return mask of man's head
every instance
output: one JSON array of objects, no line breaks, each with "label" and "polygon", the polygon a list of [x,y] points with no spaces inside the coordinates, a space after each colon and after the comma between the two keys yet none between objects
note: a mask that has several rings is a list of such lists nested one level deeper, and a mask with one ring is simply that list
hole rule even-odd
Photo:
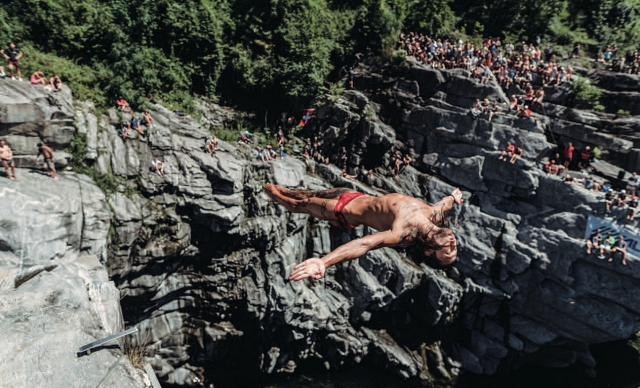
[{"label": "man's head", "polygon": [[436,219],[434,215],[430,221],[434,224],[430,227],[425,227],[425,230],[420,230],[416,237],[414,245],[409,254],[415,262],[423,262],[429,266],[436,269],[445,269],[455,262],[457,255],[457,242],[453,232],[449,227],[449,223],[445,215]]},{"label": "man's head", "polygon": [[11,43],[10,41],[9,46],[11,49],[15,49],[16,46],[15,45],[12,41]]},{"label": "man's head", "polygon": [[4,140],[0,139],[0,147],[4,147],[5,145],[6,144]]},{"label": "man's head", "polygon": [[37,145],[38,149],[42,148],[43,144],[42,143],[38,143]]},{"label": "man's head", "polygon": [[431,240],[431,244],[423,244],[423,253],[427,260],[427,264],[429,264],[435,260],[431,265],[435,267],[439,266],[442,267],[446,267],[454,263],[457,257],[457,242],[454,234],[450,228],[439,228],[439,230],[435,232]]}]

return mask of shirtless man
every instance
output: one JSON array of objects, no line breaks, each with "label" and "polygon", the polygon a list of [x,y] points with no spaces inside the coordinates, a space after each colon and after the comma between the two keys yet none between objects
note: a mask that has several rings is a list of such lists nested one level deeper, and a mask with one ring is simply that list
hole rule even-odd
[{"label": "shirtless man", "polygon": [[377,230],[377,233],[353,240],[321,258],[311,258],[296,266],[290,276],[290,280],[298,281],[308,277],[319,279],[324,276],[326,268],[332,265],[361,257],[369,251],[385,247],[393,247],[401,244],[414,246],[414,252],[441,267],[451,265],[457,258],[456,239],[451,229],[447,228],[445,214],[453,205],[462,203],[462,193],[458,188],[432,207],[417,199],[399,194],[390,194],[380,197],[373,197],[345,188],[337,188],[313,192],[297,190],[288,190],[272,184],[265,184],[265,191],[273,200],[282,205],[290,212],[305,213],[317,218],[328,221],[335,226],[352,229],[358,225],[363,224]]},{"label": "shirtless man", "polygon": [[0,160],[5,168],[6,174],[9,179],[12,180],[16,179],[17,177],[15,173],[15,163],[13,159],[13,153],[10,147],[6,144],[4,140],[0,140]]},{"label": "shirtless man", "polygon": [[53,150],[49,147],[38,142],[38,153],[36,159],[36,164],[41,154],[44,159],[44,166],[46,171],[52,176],[54,180],[57,180],[56,169],[55,171],[54,155]]}]

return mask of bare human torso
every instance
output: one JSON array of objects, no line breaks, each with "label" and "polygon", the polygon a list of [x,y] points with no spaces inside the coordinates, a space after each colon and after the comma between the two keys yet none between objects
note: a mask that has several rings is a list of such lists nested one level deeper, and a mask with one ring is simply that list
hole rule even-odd
[{"label": "bare human torso", "polygon": [[[290,278],[295,281],[310,277],[317,279],[323,277],[325,268],[340,262],[357,258],[371,250],[403,244],[409,245],[432,240],[441,248],[430,250],[444,266],[450,264],[456,259],[456,242],[453,233],[438,235],[441,229],[434,224],[442,219],[443,213],[450,209],[454,203],[458,204],[462,203],[462,192],[458,188],[433,206],[411,197],[399,194],[390,194],[380,197],[375,197],[364,195],[351,200],[343,207],[341,212],[347,223],[353,226],[363,224],[377,230],[378,232],[350,241],[321,258],[311,258],[296,266]],[[335,211],[342,195],[348,192],[348,189],[334,189],[312,192],[297,190],[288,190],[268,183],[264,189],[270,197],[290,211],[296,213],[304,213],[320,219],[326,220],[337,226],[342,226]]]},{"label": "bare human torso", "polygon": [[355,226],[362,224],[381,232],[392,231],[400,237],[402,243],[411,243],[416,234],[422,230],[426,231],[433,228],[432,220],[441,218],[442,212],[441,203],[431,206],[417,199],[401,194],[389,194],[381,197],[363,196],[355,199],[345,206],[343,213],[348,222]]},{"label": "bare human torso", "polygon": [[5,160],[11,160],[13,157],[13,153],[10,147],[6,145],[4,147],[0,147],[0,159]]}]

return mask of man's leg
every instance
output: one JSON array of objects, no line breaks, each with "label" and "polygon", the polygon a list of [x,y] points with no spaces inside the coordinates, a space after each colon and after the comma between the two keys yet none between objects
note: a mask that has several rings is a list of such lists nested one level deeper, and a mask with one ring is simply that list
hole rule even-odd
[{"label": "man's leg", "polygon": [[335,221],[333,211],[341,195],[352,190],[347,188],[336,188],[318,191],[290,190],[271,184],[265,184],[265,190],[268,195],[277,202],[282,205],[289,211],[296,213],[304,213],[323,220]]},{"label": "man's leg", "polygon": [[10,172],[10,168],[6,160],[1,160],[3,166],[4,166],[7,177],[7,178],[12,179],[13,179],[11,174]]},{"label": "man's leg", "polygon": [[16,173],[15,172],[15,163],[13,160],[10,165],[9,165],[11,169],[12,178],[10,179],[16,179],[17,177]]},{"label": "man's leg", "polygon": [[49,164],[50,162],[50,171],[52,176],[54,180],[57,180],[57,173],[55,168],[55,164],[52,160],[46,163]]}]

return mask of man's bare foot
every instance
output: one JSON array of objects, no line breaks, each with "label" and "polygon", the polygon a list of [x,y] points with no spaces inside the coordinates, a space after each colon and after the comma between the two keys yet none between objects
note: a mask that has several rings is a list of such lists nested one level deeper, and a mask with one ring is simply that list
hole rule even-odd
[{"label": "man's bare foot", "polygon": [[57,180],[58,178],[59,177],[55,176],[54,175],[53,180]]},{"label": "man's bare foot", "polygon": [[9,176],[10,181],[11,180],[12,180],[16,179],[12,176]]}]

